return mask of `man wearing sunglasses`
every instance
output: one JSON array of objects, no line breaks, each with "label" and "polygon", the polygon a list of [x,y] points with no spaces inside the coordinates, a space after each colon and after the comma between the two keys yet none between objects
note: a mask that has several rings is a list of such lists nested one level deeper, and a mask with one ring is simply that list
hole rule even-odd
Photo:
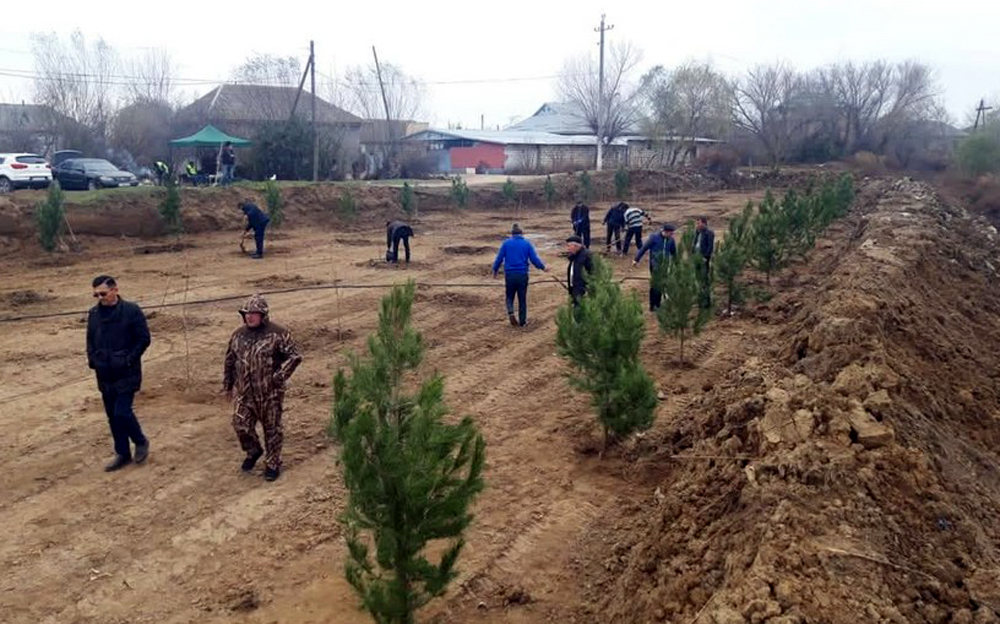
[{"label": "man wearing sunglasses", "polygon": [[[123,300],[119,295],[115,278],[102,274],[93,280],[92,285],[97,303],[89,312],[87,331],[87,351],[89,367],[95,371],[114,442],[115,459],[104,468],[109,472],[118,470],[133,462],[142,464],[148,456],[149,444],[133,411],[133,400],[141,385],[141,357],[151,343],[146,317],[137,304]],[[134,459],[131,451],[130,440],[135,446]]]}]

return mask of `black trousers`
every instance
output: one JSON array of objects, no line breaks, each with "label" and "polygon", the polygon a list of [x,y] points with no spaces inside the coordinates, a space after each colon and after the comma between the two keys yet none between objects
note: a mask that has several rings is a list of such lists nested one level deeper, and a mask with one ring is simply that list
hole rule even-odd
[{"label": "black trousers", "polygon": [[609,224],[607,226],[606,249],[610,252],[612,238],[614,238],[616,250],[621,253],[622,249],[621,228],[620,226],[614,226]]},{"label": "black trousers", "polygon": [[402,241],[404,247],[406,263],[409,263],[411,258],[408,237],[404,236],[393,238],[392,258],[392,262],[398,262],[399,258],[398,254],[399,250],[400,241]]},{"label": "black trousers", "polygon": [[641,248],[643,244],[642,235],[642,226],[635,227],[629,227],[627,230],[624,243],[624,253],[628,254],[631,242],[634,236],[636,247],[637,249]]},{"label": "black trousers", "polygon": [[254,236],[256,247],[256,255],[263,255],[264,251],[264,240],[266,225],[265,226],[254,228]]},{"label": "black trousers", "polygon": [[515,296],[518,301],[518,317],[519,325],[525,326],[527,318],[527,293],[529,280],[527,274],[513,274],[505,273],[506,299],[506,308],[508,314],[512,314]]},{"label": "black trousers", "polygon": [[130,440],[137,445],[143,445],[148,442],[142,431],[141,427],[133,410],[134,392],[117,392],[113,390],[104,390],[101,394],[114,442],[114,448],[117,455],[123,457],[131,457]]},{"label": "black trousers", "polygon": [[705,261],[697,266],[697,274],[699,285],[701,289],[699,300],[700,307],[704,308],[708,308],[712,306],[711,278],[711,257],[708,257],[703,259]]},{"label": "black trousers", "polygon": [[651,312],[655,311],[660,308],[662,303],[662,299],[663,293],[659,290],[650,286],[649,293],[649,304]]},{"label": "black trousers", "polygon": [[581,237],[586,248],[590,248],[591,234],[590,225],[588,221],[587,223],[579,224],[574,227],[574,234]]}]

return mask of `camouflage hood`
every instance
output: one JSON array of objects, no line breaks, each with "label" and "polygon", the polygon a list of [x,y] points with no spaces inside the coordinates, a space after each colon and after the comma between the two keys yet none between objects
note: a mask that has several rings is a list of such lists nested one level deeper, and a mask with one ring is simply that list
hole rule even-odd
[{"label": "camouflage hood", "polygon": [[239,311],[241,315],[251,312],[257,312],[262,314],[265,321],[268,320],[269,308],[267,301],[262,295],[254,294],[248,298],[248,299],[240,309]]}]

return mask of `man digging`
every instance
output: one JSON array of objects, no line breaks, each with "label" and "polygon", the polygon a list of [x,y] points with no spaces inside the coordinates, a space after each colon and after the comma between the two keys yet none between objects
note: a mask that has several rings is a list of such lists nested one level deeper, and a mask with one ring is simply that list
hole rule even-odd
[{"label": "man digging", "polygon": [[386,261],[395,264],[399,262],[399,250],[400,242],[402,242],[404,247],[406,264],[409,264],[411,257],[410,251],[409,238],[414,235],[412,227],[401,221],[392,221],[386,223],[387,244]]},{"label": "man digging", "polygon": [[[282,427],[282,405],[287,381],[302,359],[288,330],[270,321],[268,304],[262,296],[253,294],[239,311],[245,324],[231,336],[225,359],[224,391],[234,403],[232,423],[246,456],[240,469],[249,473],[266,450],[264,478],[268,481],[275,481],[280,475],[283,436]],[[262,425],[264,432],[264,448],[262,449],[256,430],[258,420]]]},{"label": "man digging", "polygon": [[257,205],[247,200],[239,201],[238,206],[247,217],[247,222],[244,232],[244,236],[252,229],[254,233],[256,252],[249,257],[254,259],[259,259],[263,258],[264,248],[264,241],[265,231],[270,221],[269,216],[262,211]]}]

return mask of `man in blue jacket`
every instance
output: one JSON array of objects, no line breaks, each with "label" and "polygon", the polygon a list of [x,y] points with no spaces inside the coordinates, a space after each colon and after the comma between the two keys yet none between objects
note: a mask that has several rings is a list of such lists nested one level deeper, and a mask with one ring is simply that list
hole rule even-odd
[{"label": "man in blue jacket", "polygon": [[[506,307],[509,320],[512,326],[525,326],[527,322],[527,298],[529,262],[539,269],[547,272],[547,268],[538,256],[532,244],[523,237],[523,232],[520,226],[515,223],[512,228],[510,237],[501,245],[492,267],[493,275],[497,279],[500,266],[504,267],[506,291]],[[513,306],[515,295],[518,300],[518,317],[514,315]]]},{"label": "man in blue jacket", "polygon": [[[116,471],[134,462],[140,464],[147,460],[150,443],[144,434],[133,410],[134,395],[140,390],[142,378],[141,357],[152,342],[144,313],[138,305],[120,298],[115,278],[103,274],[92,281],[93,295],[98,302],[88,313],[86,341],[88,364],[95,372],[114,443],[115,459],[104,468],[107,472]],[[134,458],[131,451],[130,440],[135,446]]]},{"label": "man in blue jacket", "polygon": [[649,298],[650,311],[654,312],[661,306],[663,293],[656,287],[655,274],[661,263],[669,261],[676,256],[676,244],[673,238],[675,228],[672,224],[666,223],[661,226],[660,231],[651,235],[639,250],[632,264],[634,268],[644,255],[649,252],[650,281]]},{"label": "man in blue jacket", "polygon": [[248,232],[253,228],[256,247],[256,252],[249,257],[260,260],[263,256],[264,244],[264,236],[266,228],[270,221],[269,216],[262,211],[257,205],[247,200],[239,202],[238,207],[243,211],[247,218],[247,223],[244,232]]}]

